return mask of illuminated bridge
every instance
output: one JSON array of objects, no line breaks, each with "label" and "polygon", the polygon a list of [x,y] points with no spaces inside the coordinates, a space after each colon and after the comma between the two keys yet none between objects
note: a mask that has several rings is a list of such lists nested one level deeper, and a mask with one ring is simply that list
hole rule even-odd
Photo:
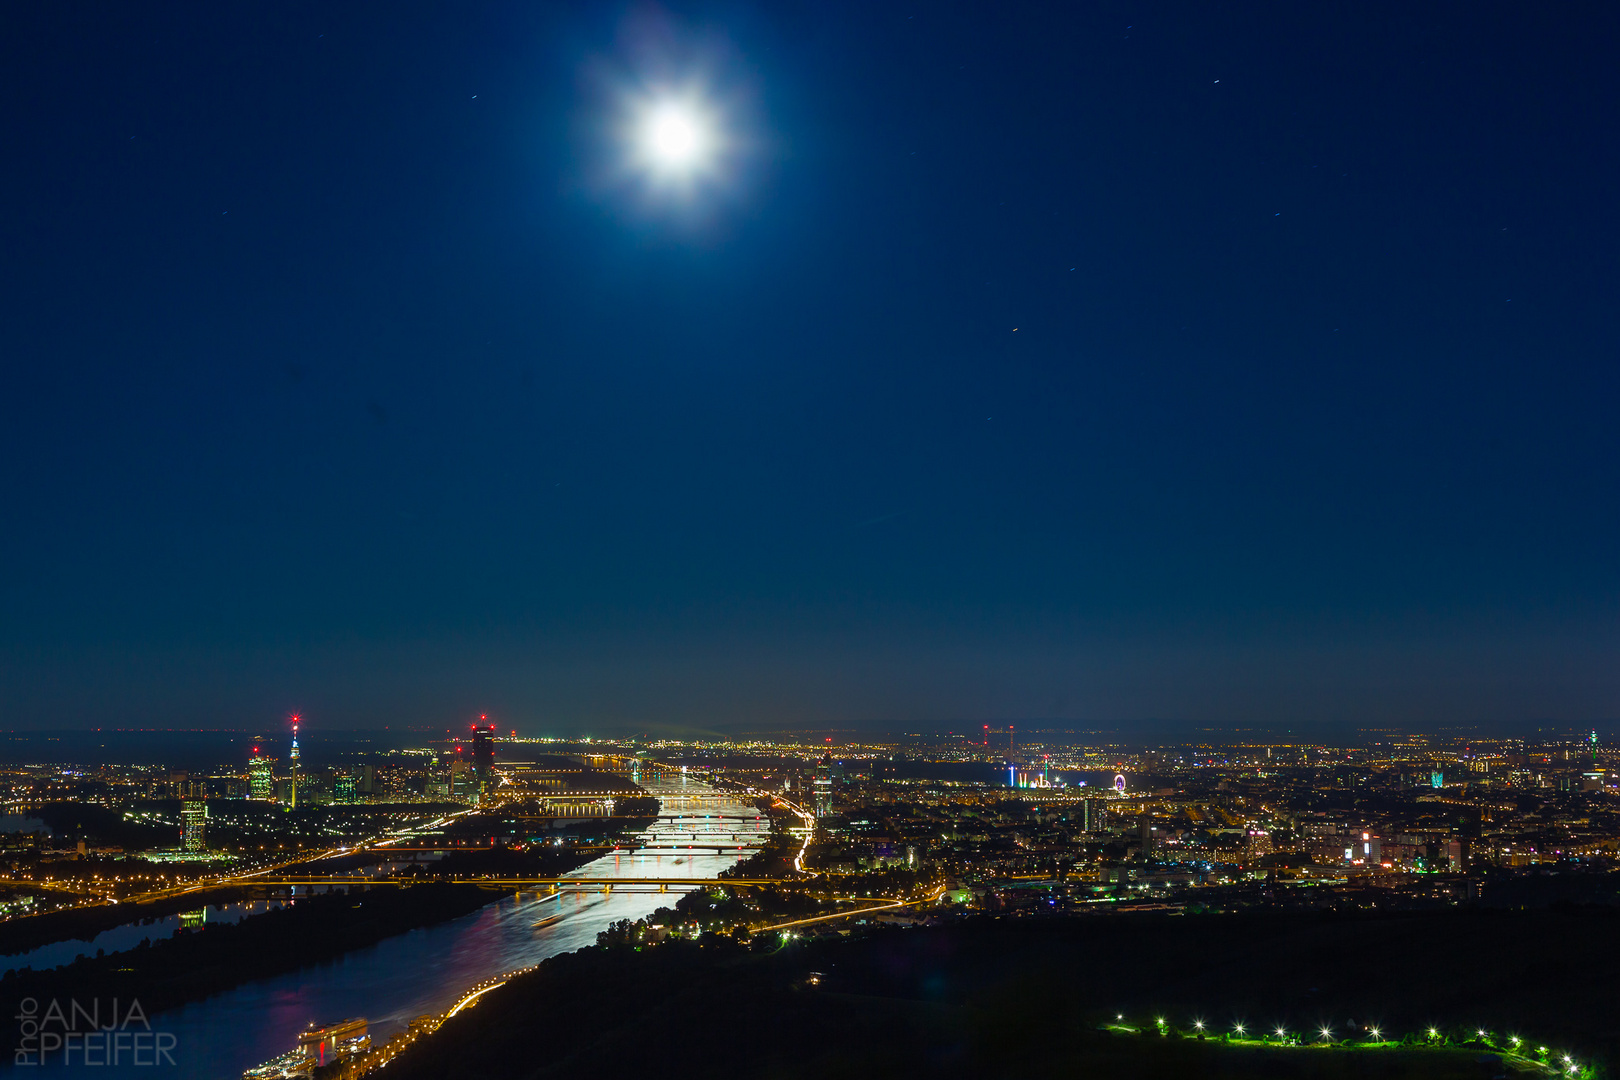
[{"label": "illuminated bridge", "polygon": [[[718,884],[756,886],[781,884],[786,879],[766,878],[627,877],[487,878],[449,879],[457,883],[496,887],[518,891],[593,891],[634,890],[645,886],[663,893],[672,887],[704,887]],[[254,885],[281,886],[411,886],[445,879],[407,879],[330,876],[291,876],[287,877],[255,879]]]}]

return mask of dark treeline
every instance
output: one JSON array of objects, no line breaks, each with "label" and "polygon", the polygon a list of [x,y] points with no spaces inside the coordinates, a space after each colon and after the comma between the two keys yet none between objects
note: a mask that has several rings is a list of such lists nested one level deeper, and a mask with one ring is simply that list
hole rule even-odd
[{"label": "dark treeline", "polygon": [[49,972],[10,972],[0,983],[0,995],[14,1012],[22,998],[137,999],[149,1015],[222,991],[249,980],[278,975],[329,960],[397,934],[464,915],[505,894],[473,885],[440,882],[403,887],[382,887],[363,892],[322,894],[231,924],[216,924],[104,957],[86,958]]},{"label": "dark treeline", "polygon": [[[760,1075],[781,1078],[1067,1075],[1153,1077],[1482,1077],[1505,1074],[1503,1059],[1472,1042],[1474,1025],[1539,1041],[1612,1069],[1620,1042],[1620,1017],[1606,983],[1620,955],[1620,918],[1612,911],[1566,909],[1530,912],[1459,911],[1398,915],[1110,916],[1059,921],[983,918],[932,929],[877,930],[863,936],[790,944],[756,939],[751,948],[723,935],[642,947],[598,947],[559,957],[491,994],[389,1067],[396,1080],[475,1074],[487,1080],[565,1076],[593,1066],[627,1045],[657,1047],[660,1072],[672,1075]],[[1223,1031],[1236,1020],[1312,1033],[1323,1023],[1347,1032],[1350,1019],[1420,1042],[1431,1024],[1452,1044],[1449,1049],[1261,1049],[1186,1036],[1195,1017]],[[1121,1013],[1150,1029],[1144,1037],[1108,1033],[1099,1027]],[[1181,1029],[1169,1038],[1150,1031],[1157,1015]]]}]

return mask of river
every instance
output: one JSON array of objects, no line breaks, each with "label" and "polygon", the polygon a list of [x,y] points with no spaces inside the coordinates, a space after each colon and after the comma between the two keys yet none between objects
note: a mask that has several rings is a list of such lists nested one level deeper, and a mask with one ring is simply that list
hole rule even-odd
[{"label": "river", "polygon": [[[242,1071],[294,1048],[298,1033],[311,1026],[363,1015],[379,1044],[419,1015],[443,1013],[475,982],[595,943],[597,933],[618,919],[638,919],[679,899],[677,888],[668,893],[630,888],[609,893],[575,892],[544,901],[506,897],[462,918],[398,935],[325,964],[283,976],[253,981],[202,1001],[151,1018],[152,1030],[173,1034],[175,1064],[152,1067],[56,1066],[48,1071],[57,1076],[148,1077],[158,1074],[200,1080],[239,1080]],[[717,794],[716,789],[676,774],[640,781],[644,789],[667,800],[643,848],[604,856],[574,871],[571,876],[622,879],[666,877],[712,878],[762,843],[770,824],[752,805],[729,800],[697,810],[680,809],[680,795]],[[734,836],[741,851],[721,854],[666,850],[696,833]],[[564,918],[536,930],[535,921],[560,910]]]}]

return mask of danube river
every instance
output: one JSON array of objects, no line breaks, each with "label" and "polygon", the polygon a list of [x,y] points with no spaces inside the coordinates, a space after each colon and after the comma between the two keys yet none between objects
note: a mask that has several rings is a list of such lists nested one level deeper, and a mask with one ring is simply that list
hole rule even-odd
[{"label": "danube river", "polygon": [[[640,918],[679,897],[647,890],[617,889],[610,894],[579,892],[548,900],[504,898],[462,918],[400,935],[297,973],[251,982],[206,1000],[151,1018],[153,1030],[174,1034],[176,1066],[123,1068],[51,1068],[54,1074],[151,1077],[155,1073],[205,1080],[238,1080],[242,1071],[294,1048],[298,1033],[310,1026],[358,1016],[367,1017],[374,1040],[381,1043],[418,1015],[443,1013],[475,982],[595,943],[597,933],[615,920]],[[661,847],[712,831],[737,836],[740,847],[751,849],[762,843],[770,824],[752,805],[728,801],[694,810],[680,809],[680,795],[715,794],[715,789],[678,775],[641,781],[644,788],[667,801],[648,835],[647,847]],[[714,877],[747,854],[704,854],[642,849],[603,856],[572,873],[593,878]],[[533,923],[560,910],[565,917],[538,930]]]}]

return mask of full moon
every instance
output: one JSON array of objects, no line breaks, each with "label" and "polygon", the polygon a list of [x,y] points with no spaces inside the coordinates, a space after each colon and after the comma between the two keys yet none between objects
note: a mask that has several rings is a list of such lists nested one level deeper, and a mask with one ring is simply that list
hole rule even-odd
[{"label": "full moon", "polygon": [[688,109],[672,103],[653,107],[644,120],[642,135],[644,151],[649,161],[664,170],[686,171],[700,164],[708,148],[709,138],[700,119]]}]

